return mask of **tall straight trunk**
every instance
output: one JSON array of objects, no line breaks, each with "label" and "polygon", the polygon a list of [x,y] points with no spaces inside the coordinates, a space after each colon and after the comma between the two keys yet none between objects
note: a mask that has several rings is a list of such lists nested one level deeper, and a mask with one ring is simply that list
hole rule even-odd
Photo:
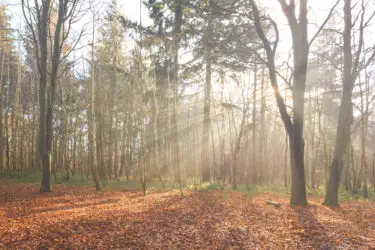
[{"label": "tall straight trunk", "polygon": [[18,140],[19,130],[18,125],[19,107],[20,87],[21,75],[20,62],[20,58],[18,59],[17,74],[17,79],[15,89],[15,97],[13,101],[12,108],[11,122],[12,122],[11,128],[12,144],[12,170],[15,171],[17,167],[17,163],[18,157],[17,153],[18,153],[17,147],[19,142]]},{"label": "tall straight trunk", "polygon": [[349,141],[350,149],[350,156],[351,162],[350,162],[352,174],[352,191],[355,193],[357,193],[357,176],[355,168],[356,168],[355,163],[355,157],[353,147]]},{"label": "tall straight trunk", "polygon": [[[11,171],[12,173],[10,166],[10,151],[9,146],[10,148],[9,141],[9,112],[10,88],[10,81],[8,81],[7,90],[6,100],[5,115],[4,119],[5,119],[5,142],[6,166],[7,170],[12,176]],[[10,63],[11,65],[10,56],[8,59],[8,67],[7,78],[10,79]]]},{"label": "tall straight trunk", "polygon": [[[287,190],[289,186],[288,183],[288,166],[290,165],[288,159],[289,141],[288,134],[286,131],[285,136],[285,142],[284,159],[284,185]],[[285,100],[287,96],[287,89],[285,85],[284,94],[284,98]]]},{"label": "tall straight trunk", "polygon": [[[52,192],[50,176],[51,172],[50,167],[50,157],[53,139],[53,108],[57,83],[57,76],[60,62],[61,50],[60,37],[61,39],[61,29],[63,24],[66,7],[62,1],[59,2],[58,13],[53,42],[53,49],[51,63],[51,72],[50,75],[47,71],[48,57],[48,42],[47,44],[48,37],[49,21],[51,7],[50,0],[48,0],[42,4],[42,19],[40,25],[39,38],[41,55],[40,56],[40,94],[39,100],[40,108],[40,138],[41,140],[40,147],[43,169],[41,192]],[[47,86],[48,76],[49,74],[49,85]]]},{"label": "tall straight trunk", "polygon": [[[66,7],[64,1],[59,1],[57,21],[55,27],[53,42],[53,49],[51,63],[51,70],[50,74],[46,73],[46,77],[49,75],[49,85],[45,88],[47,99],[46,97],[46,102],[45,125],[46,133],[43,141],[43,145],[45,142],[44,155],[42,158],[44,171],[42,172],[46,172],[46,177],[45,184],[48,184],[50,177],[50,156],[52,148],[53,136],[53,109],[55,97],[57,82],[58,72],[60,63],[61,49],[61,40],[62,28],[66,12]],[[44,11],[47,11],[47,21],[49,18],[51,6],[44,6]],[[45,25],[47,29],[49,28],[49,23]],[[44,191],[48,191],[48,187],[47,189]],[[42,189],[44,189],[43,186],[42,184]],[[48,30],[47,34],[48,37]],[[48,51],[47,54],[48,57]]]},{"label": "tall straight trunk", "polygon": [[[53,97],[54,93],[49,92],[49,86],[47,86],[47,82],[48,74],[47,70],[48,60],[48,52],[49,22],[51,11],[51,0],[47,0],[35,5],[33,11],[35,11],[34,18],[31,18],[29,14],[26,14],[30,9],[25,0],[22,0],[22,9],[25,21],[32,32],[33,41],[35,46],[35,53],[39,74],[39,104],[40,108],[39,131],[39,149],[43,171],[40,192],[52,192],[51,179],[51,174],[49,158],[49,151],[51,147],[52,137],[52,106],[53,102],[47,97],[47,93]],[[55,86],[57,75],[57,67],[60,61],[59,58],[60,54],[59,52],[61,44],[60,45],[61,28],[64,18],[65,6],[62,6],[63,1],[59,1],[59,6],[57,22],[55,27],[54,48],[51,77],[50,78],[51,82],[49,83],[52,88]]]},{"label": "tall straight trunk", "polygon": [[288,159],[288,143],[289,141],[287,133],[285,136],[285,141],[284,158],[284,187],[287,189],[289,185],[288,184],[288,164],[289,166]]},{"label": "tall straight trunk", "polygon": [[138,156],[138,166],[140,169],[140,177],[142,189],[144,196],[148,195],[147,194],[147,178],[146,159],[145,150],[146,152],[144,129],[144,121],[142,116],[141,118],[140,133],[140,152]]},{"label": "tall straight trunk", "polygon": [[129,119],[127,119],[123,121],[123,124],[121,136],[121,144],[120,148],[121,152],[120,157],[120,164],[119,177],[122,177],[125,167],[126,161],[126,150],[127,150],[126,146],[126,142],[128,138],[126,136],[126,126],[129,121]]},{"label": "tall straight trunk", "polygon": [[206,65],[205,80],[205,85],[204,108],[204,116],[202,136],[202,155],[201,159],[202,179],[203,182],[209,182],[211,177],[210,168],[210,152],[209,148],[210,132],[209,134],[210,125],[211,89],[212,67],[212,57],[211,53],[212,49],[211,47],[212,21],[212,16],[210,12],[211,4],[211,0],[209,0],[208,3],[209,12],[208,15],[208,21],[206,29],[204,36],[205,56]]},{"label": "tall straight trunk", "polygon": [[[266,86],[265,75],[265,68],[263,65],[262,69],[261,80],[261,97],[260,118],[260,125],[259,123],[260,131],[260,138],[262,138],[259,142],[259,155],[258,168],[260,171],[264,171],[267,167],[267,165],[265,161],[265,154],[267,142],[266,132],[265,127],[266,127],[265,120],[265,112],[266,108],[265,91]],[[262,174],[262,172],[260,172],[260,177]]]},{"label": "tall straight trunk", "polygon": [[107,103],[108,113],[108,122],[107,135],[108,140],[104,140],[109,143],[107,145],[108,159],[106,162],[107,167],[108,179],[110,180],[112,179],[113,169],[113,158],[114,148],[113,131],[114,133],[113,124],[113,108],[114,108],[113,104],[113,100],[114,96],[113,93],[112,84],[111,83],[108,92],[109,90],[109,96],[107,99],[108,105]]},{"label": "tall straight trunk", "polygon": [[113,168],[113,176],[116,181],[118,178],[119,171],[118,167],[119,165],[118,148],[117,127],[116,125],[117,119],[117,114],[115,114],[115,121],[114,136],[114,151]]},{"label": "tall straight trunk", "polygon": [[314,114],[310,114],[311,117],[312,115],[312,123],[311,134],[312,132],[311,139],[311,166],[310,170],[311,188],[314,189],[315,187],[315,179],[316,169],[314,159],[315,158],[314,155],[315,137],[315,122],[316,124],[315,111]]},{"label": "tall straight trunk", "polygon": [[[252,130],[253,134],[251,135],[253,136],[252,141],[252,148],[253,146],[252,155],[252,160],[254,168],[254,172],[253,181],[255,185],[257,181],[258,169],[258,164],[257,160],[256,143],[257,140],[256,135],[256,105],[257,99],[256,101],[257,95],[257,64],[255,60],[254,67],[254,79],[253,85],[254,83],[253,90],[253,106],[252,121],[253,125]],[[258,154],[261,154],[261,152],[258,152]]]},{"label": "tall straight trunk", "polygon": [[[216,157],[215,146],[213,130],[212,124],[210,124],[210,133],[212,140],[211,139],[212,156],[213,160],[212,163],[213,177],[214,181],[218,180],[216,178],[216,173],[215,175],[216,169]],[[190,116],[188,119],[188,121],[189,123]],[[188,124],[188,128],[190,125]]]},{"label": "tall straight trunk", "polygon": [[[314,117],[312,133],[313,133],[313,138],[311,144],[312,163],[311,170],[311,187],[312,189],[316,188],[316,168],[318,153],[319,148],[320,144],[321,138],[319,138],[318,145],[315,151],[315,157],[314,154],[314,143],[315,133],[316,119],[316,115],[317,115],[319,116],[318,119],[320,119],[320,113],[316,114],[317,113],[315,109],[314,112]],[[318,80],[319,78],[319,67],[320,59],[318,55],[317,61],[316,76]],[[314,105],[316,109],[319,109],[319,100],[317,95],[314,99],[315,101]],[[318,89],[318,81],[317,81],[315,87],[317,91]]]},{"label": "tall straight trunk", "polygon": [[[127,125],[127,138],[126,157],[126,166],[125,170],[126,178],[128,181],[129,179],[133,165],[133,148],[135,137],[134,133],[133,132],[133,126],[134,118],[133,114],[134,106],[134,102],[132,98],[133,95],[130,95],[130,99],[131,101],[129,111],[128,110],[129,113]],[[130,89],[130,94],[132,94],[132,89]]]},{"label": "tall straight trunk", "polygon": [[294,62],[294,88],[292,93],[293,105],[293,129],[290,138],[290,147],[292,167],[291,198],[290,203],[296,205],[307,204],[305,181],[304,158],[304,148],[305,146],[303,137],[304,117],[304,111],[306,76],[308,52],[307,43],[307,19],[299,21],[304,23],[304,25],[299,31],[306,34],[300,35],[295,35],[293,40]]},{"label": "tall straight trunk", "polygon": [[[78,139],[77,137],[78,115],[76,114],[74,125],[73,136],[73,141],[72,150],[71,155],[72,153],[73,171],[73,175],[75,175],[78,168],[77,160],[77,156],[79,149],[77,150],[77,143]],[[73,115],[72,117],[71,124],[73,124]],[[79,147],[79,144],[78,146]]]},{"label": "tall straight trunk", "polygon": [[99,179],[97,155],[98,150],[97,149],[97,144],[95,136],[97,135],[96,126],[96,107],[97,109],[96,100],[96,85],[95,76],[96,78],[95,69],[94,57],[95,51],[95,46],[94,48],[95,40],[95,15],[93,10],[93,16],[92,23],[93,27],[92,40],[91,63],[91,97],[89,107],[88,118],[88,140],[89,162],[91,169],[92,175],[94,180],[96,191],[101,191],[102,187]]},{"label": "tall straight trunk", "polygon": [[40,77],[39,100],[40,111],[39,126],[39,149],[42,166],[43,171],[42,174],[41,192],[52,192],[51,179],[51,172],[49,162],[49,155],[47,151],[46,138],[47,131],[46,130],[47,117],[46,116],[46,88],[47,82],[46,77],[46,73],[42,73]]},{"label": "tall straight trunk", "polygon": [[37,168],[36,159],[36,155],[37,153],[35,149],[35,144],[36,139],[35,132],[36,127],[35,124],[36,116],[35,105],[35,101],[34,97],[35,93],[34,87],[34,78],[31,72],[30,74],[31,81],[30,84],[30,93],[31,97],[32,113],[32,117],[31,136],[30,161],[29,165],[32,169]]},{"label": "tall straight trunk", "polygon": [[23,111],[21,107],[22,120],[21,123],[21,135],[19,148],[20,156],[20,176],[22,176],[26,156],[25,156],[27,152],[27,146],[26,148],[24,144],[25,134],[25,120],[23,115]]},{"label": "tall straight trunk", "polygon": [[[365,107],[364,100],[366,98],[367,99],[366,106],[368,105],[368,98],[367,85],[366,88],[366,96],[365,98],[364,96],[364,91],[362,85],[361,79],[359,79],[360,83],[359,82],[360,92],[360,98],[361,120],[361,168],[363,171],[363,180],[364,198],[368,198],[367,180],[368,178],[368,169],[366,153],[367,134],[368,120],[367,107],[365,111]],[[367,80],[366,81],[366,86],[367,84]],[[367,79],[367,76],[365,76],[366,78]]]},{"label": "tall straight trunk", "polygon": [[[178,124],[178,102],[179,104],[178,98],[179,68],[179,49],[181,37],[182,15],[183,15],[182,4],[182,0],[177,0],[176,3],[174,15],[175,16],[174,31],[174,42],[173,46],[174,52],[174,81],[173,85],[174,98],[173,113],[172,126],[173,138],[175,153],[175,165],[177,169],[177,179],[179,186],[181,196],[183,196],[181,175],[180,162],[180,140]],[[209,126],[208,131],[209,133]]]},{"label": "tall straight trunk", "polygon": [[242,115],[242,119],[239,132],[238,135],[235,146],[233,160],[233,172],[232,189],[237,189],[237,176],[238,160],[238,156],[241,148],[241,144],[244,130],[245,122],[246,122],[247,112],[248,107],[244,107],[246,106],[244,104]]},{"label": "tall straight trunk", "polygon": [[65,177],[68,181],[70,178],[70,173],[68,165],[66,162],[66,143],[67,141],[66,136],[66,132],[69,126],[68,127],[68,123],[69,117],[68,119],[67,110],[64,108],[67,106],[64,100],[65,96],[66,97],[65,93],[64,88],[62,85],[60,89],[61,101],[61,106],[64,107],[60,115],[60,132],[59,145],[59,149],[58,166],[61,168],[66,170],[66,175]]},{"label": "tall straight trunk", "polygon": [[2,49],[0,53],[1,53],[1,57],[0,76],[0,169],[2,169],[4,168],[3,159],[4,153],[3,132],[3,113],[2,98],[3,80],[4,69],[5,53],[4,49]]},{"label": "tall straight trunk", "polygon": [[114,115],[114,124],[112,125],[111,142],[113,145],[113,151],[114,156],[113,161],[113,171],[114,179],[117,179],[118,177],[119,172],[118,168],[119,162],[118,151],[117,124],[118,115],[117,112],[117,106],[115,106],[117,102],[117,90],[119,83],[119,77],[118,68],[120,67],[119,58],[119,53],[117,44],[116,44],[115,65],[115,70],[114,75],[115,73],[115,79],[114,88],[112,91],[113,104],[112,105],[114,112],[113,117]]},{"label": "tall straight trunk", "polygon": [[[194,150],[193,157],[193,167],[194,177],[193,182],[195,190],[196,189],[199,183],[199,182],[201,175],[199,172],[199,168],[197,162],[197,155],[195,151]],[[194,107],[193,116],[194,118],[193,123],[193,127],[196,128],[198,123],[197,120],[197,116],[196,111],[197,113],[198,107],[197,109],[198,104],[195,104]],[[193,131],[193,144],[195,149],[197,147],[197,143],[199,140],[199,136],[195,129]]]},{"label": "tall straight trunk", "polygon": [[158,130],[159,110],[158,106],[157,89],[157,84],[155,84],[155,87],[153,91],[152,102],[152,138],[152,150],[151,150],[153,155],[154,163],[153,165],[155,165],[157,170],[157,173],[159,180],[162,184],[164,187],[164,184],[162,180],[162,176],[159,158],[160,160],[159,153],[159,135]]},{"label": "tall straight trunk", "polygon": [[96,144],[96,152],[97,164],[99,172],[99,176],[101,180],[105,180],[106,178],[106,173],[104,167],[104,153],[103,128],[104,130],[103,125],[102,119],[103,119],[102,107],[103,109],[102,104],[99,97],[96,97],[95,104],[95,118]]},{"label": "tall straight trunk", "polygon": [[343,166],[343,158],[350,139],[350,129],[353,119],[352,93],[353,91],[353,76],[352,72],[353,68],[352,43],[351,41],[352,27],[351,0],[344,0],[345,4],[344,9],[344,18],[345,26],[343,34],[344,46],[344,66],[343,89],[337,127],[335,147],[333,154],[332,164],[331,165],[329,181],[327,187],[324,204],[330,206],[338,206],[338,190],[339,188],[341,171]]},{"label": "tall straight trunk", "polygon": [[58,140],[56,137],[53,142],[53,149],[52,160],[51,165],[52,163],[51,169],[52,167],[52,174],[53,172],[55,183],[57,180],[57,172],[59,161],[60,154],[59,153],[57,143],[58,145]]}]

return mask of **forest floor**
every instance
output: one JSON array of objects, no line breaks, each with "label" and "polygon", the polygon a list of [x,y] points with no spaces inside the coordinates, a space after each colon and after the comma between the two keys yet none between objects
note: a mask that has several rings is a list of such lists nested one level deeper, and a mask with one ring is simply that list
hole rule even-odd
[{"label": "forest floor", "polygon": [[[98,193],[91,188],[83,187],[71,187],[63,185],[54,185],[54,193],[40,194],[38,185],[14,183],[5,183],[0,181],[0,249],[36,249],[60,248],[79,249],[85,248],[96,249],[121,248],[154,249],[309,249],[315,248],[322,249],[375,249],[375,204],[367,201],[343,201],[338,209],[322,206],[322,198],[317,196],[309,196],[309,206],[290,208],[288,198],[286,194],[262,193],[254,196],[238,192],[203,191],[199,192],[190,191],[185,193],[185,197],[181,198],[178,191],[154,192],[145,197],[139,192],[124,192],[117,190],[108,190]],[[280,203],[281,207],[277,208],[264,202],[269,199]]]}]

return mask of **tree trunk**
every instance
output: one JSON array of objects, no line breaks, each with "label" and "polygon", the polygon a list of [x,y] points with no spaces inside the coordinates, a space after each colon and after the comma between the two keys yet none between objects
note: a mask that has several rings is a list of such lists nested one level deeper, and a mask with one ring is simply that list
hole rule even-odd
[{"label": "tree trunk", "polygon": [[[212,17],[210,13],[208,15],[208,21],[206,29],[204,36],[205,55],[206,65],[205,86],[204,109],[204,116],[202,136],[202,155],[201,159],[202,179],[203,182],[209,182],[211,177],[210,168],[210,163],[209,165],[210,157],[209,143],[210,137],[209,131],[210,127],[210,123],[211,89],[212,67],[211,44],[212,22]],[[210,0],[209,1],[208,5],[209,10],[211,7]]]},{"label": "tree trunk", "polygon": [[233,159],[234,157],[233,164],[233,173],[232,188],[233,190],[237,189],[237,180],[238,156],[241,148],[241,144],[243,135],[244,129],[245,124],[247,115],[247,108],[249,107],[245,107],[245,104],[244,104],[242,116],[242,122],[241,120],[240,130],[236,141],[234,153]]},{"label": "tree trunk", "polygon": [[95,71],[94,56],[95,50],[94,46],[95,42],[95,12],[96,11],[92,10],[93,16],[92,23],[93,27],[92,40],[91,63],[91,98],[89,107],[88,118],[88,137],[89,164],[91,165],[91,169],[96,189],[96,191],[101,191],[102,187],[99,179],[97,155],[98,150],[97,149],[97,143],[95,137],[97,135],[96,126],[96,105],[96,90]]},{"label": "tree trunk", "polygon": [[[266,127],[265,118],[266,118],[265,114],[266,108],[266,97],[265,90],[266,86],[265,75],[265,67],[263,64],[262,68],[261,85],[261,99],[260,118],[260,122],[259,126],[260,130],[260,138],[262,138],[259,142],[259,159],[258,163],[259,175],[261,179],[262,177],[262,172],[267,169],[267,163],[265,160],[265,153],[267,149],[267,144]],[[255,180],[255,184],[256,182],[258,180]]]},{"label": "tree trunk", "polygon": [[[276,46],[272,47],[264,32],[261,24],[261,20],[258,9],[254,1],[251,1],[254,17],[255,27],[258,35],[262,41],[266,51],[267,57],[267,63],[269,70],[270,79],[279,110],[282,119],[289,137],[290,142],[289,146],[290,150],[292,181],[290,205],[303,205],[307,204],[306,195],[304,165],[304,147],[303,132],[305,91],[306,83],[306,75],[309,46],[307,39],[307,0],[300,1],[299,22],[296,17],[294,1],[288,5],[285,0],[279,0],[290,26],[293,42],[294,76],[292,97],[293,101],[293,118],[288,114],[284,100],[280,94],[275,69],[275,52]],[[277,25],[272,21],[274,29]]]},{"label": "tree trunk", "polygon": [[324,204],[330,206],[338,206],[338,192],[339,188],[341,171],[343,166],[343,158],[350,139],[350,129],[353,119],[352,94],[353,88],[352,62],[353,58],[351,50],[352,17],[351,12],[351,0],[345,0],[344,13],[345,28],[343,33],[344,45],[344,68],[343,91],[339,113],[338,123],[337,127],[336,140],[331,167],[329,181],[327,187]]},{"label": "tree trunk", "polygon": [[373,171],[373,183],[374,195],[375,193],[375,154],[374,152],[373,157],[372,169]]},{"label": "tree trunk", "polygon": [[[3,108],[2,101],[0,101],[0,169],[1,171],[4,167],[4,163],[3,159],[4,153],[3,132]],[[1,53],[1,57],[0,76],[0,96],[2,97],[3,81],[4,66],[5,56],[5,52],[3,48],[0,53]]]},{"label": "tree trunk", "polygon": [[[367,180],[368,178],[368,169],[366,153],[367,136],[368,124],[368,111],[369,103],[368,96],[369,98],[368,83],[367,71],[366,69],[365,80],[365,90],[363,90],[361,78],[359,74],[359,78],[360,100],[361,122],[361,169],[363,170],[364,198],[368,198]],[[363,99],[366,99],[366,105],[364,104],[365,100]]]},{"label": "tree trunk", "polygon": [[[173,110],[172,129],[174,137],[175,159],[175,165],[177,169],[177,179],[179,186],[181,196],[183,196],[181,175],[180,162],[180,139],[178,125],[178,98],[179,68],[179,49],[181,37],[181,31],[183,10],[182,7],[182,0],[177,0],[176,7],[175,5],[175,10],[174,39],[174,87],[173,85],[174,91],[174,101]],[[207,131],[209,132],[209,126]]]},{"label": "tree trunk", "polygon": [[[254,65],[254,74],[253,85],[254,83],[253,90],[253,102],[252,123],[252,137],[253,135],[252,142],[252,148],[253,146],[252,155],[252,159],[254,170],[253,177],[253,181],[255,185],[257,181],[258,169],[257,155],[256,148],[256,143],[257,139],[256,134],[256,112],[257,84],[257,64],[255,60]],[[258,153],[258,154],[262,154],[261,149]]]},{"label": "tree trunk", "polygon": [[301,1],[300,5],[305,7],[300,7],[300,14],[299,27],[292,28],[293,46],[294,70],[294,79],[292,96],[293,102],[293,127],[290,139],[291,165],[292,169],[291,196],[290,203],[294,205],[307,205],[305,181],[304,156],[304,149],[305,145],[303,137],[304,117],[304,109],[306,80],[306,76],[308,56],[307,25],[307,10],[306,5],[307,0]]}]

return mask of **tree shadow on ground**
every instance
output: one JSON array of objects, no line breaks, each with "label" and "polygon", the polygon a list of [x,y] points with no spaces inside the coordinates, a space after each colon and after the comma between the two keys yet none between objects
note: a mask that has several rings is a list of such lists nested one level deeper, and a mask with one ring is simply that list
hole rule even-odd
[{"label": "tree shadow on ground", "polygon": [[318,207],[315,205],[310,205],[308,206],[296,207],[292,208],[297,218],[297,224],[294,233],[300,236],[302,240],[309,244],[311,247],[321,249],[332,249],[334,245],[334,240],[329,236],[327,227],[321,223],[317,218],[317,213]]},{"label": "tree shadow on ground", "polygon": [[[95,212],[81,216],[76,221],[68,219],[57,220],[44,226],[43,230],[34,232],[28,238],[18,235],[8,238],[4,246],[20,247],[22,243],[32,248],[54,247],[61,248],[77,248],[81,247],[88,248],[162,248],[199,248],[203,246],[218,246],[223,249],[232,246],[236,246],[236,237],[231,231],[224,233],[218,231],[216,225],[222,226],[223,221],[231,221],[230,210],[218,196],[188,194],[183,199],[176,195],[167,196],[160,200],[156,200],[148,197],[144,198],[140,196],[135,197],[131,202],[141,199],[147,204],[147,209],[131,211],[131,204],[126,208],[117,207],[115,202],[112,209],[110,205],[107,210],[99,209]],[[152,203],[148,204],[148,199],[152,199]],[[47,239],[44,232],[49,232]],[[60,242],[53,241],[58,238]],[[219,237],[221,242],[217,243]],[[239,248],[244,245],[237,245]]]},{"label": "tree shadow on ground", "polygon": [[[71,209],[82,208],[92,206],[97,206],[116,203],[120,200],[116,197],[116,193],[109,193],[105,195],[99,193],[93,192],[93,189],[83,189],[79,190],[76,188],[71,188],[67,189],[62,185],[55,185],[55,191],[50,193],[40,193],[37,186],[21,185],[17,185],[17,190],[11,186],[5,187],[0,182],[0,209],[7,218],[14,218],[30,216],[37,214],[51,212],[63,211]],[[18,193],[14,193],[15,189]]]},{"label": "tree shadow on ground", "polygon": [[[20,228],[5,232],[0,229],[0,247],[9,248],[35,248],[106,249],[112,248],[119,249],[129,248],[144,249],[208,249],[286,249],[318,248],[327,249],[335,247],[334,241],[338,238],[329,234],[338,230],[320,222],[317,218],[324,212],[320,206],[299,207],[289,208],[285,199],[280,209],[265,205],[263,197],[252,197],[237,193],[209,192],[187,192],[184,198],[179,197],[178,192],[153,193],[145,198],[141,193],[113,192],[103,195],[98,195],[91,190],[63,197],[43,199],[44,208],[33,207],[34,213],[29,213],[24,217],[13,217],[6,228],[10,228],[14,225],[20,225]],[[75,204],[68,204],[65,199],[73,198],[81,202]],[[285,242],[286,238],[294,240],[291,244]],[[27,202],[23,205],[34,206],[33,202]],[[56,207],[54,203],[60,201],[60,208]],[[76,209],[74,208],[90,207],[90,209]]]},{"label": "tree shadow on ground", "polygon": [[114,204],[121,200],[120,199],[116,199],[112,198],[113,199],[106,199],[95,202],[75,203],[77,204],[72,203],[68,205],[57,206],[59,203],[66,204],[67,202],[63,200],[58,203],[54,202],[55,207],[50,208],[30,209],[16,210],[13,208],[9,208],[5,209],[5,216],[8,218],[17,218],[30,216],[36,214],[42,213],[57,212],[62,212],[66,210],[71,210],[89,207],[92,206],[98,206],[108,204]]}]

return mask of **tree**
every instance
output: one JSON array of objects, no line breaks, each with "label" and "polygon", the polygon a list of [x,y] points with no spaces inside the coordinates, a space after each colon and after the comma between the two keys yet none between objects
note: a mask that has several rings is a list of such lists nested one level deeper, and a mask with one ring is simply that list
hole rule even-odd
[{"label": "tree", "polygon": [[[196,71],[204,68],[205,73],[204,86],[204,96],[203,115],[204,113],[202,136],[201,162],[202,178],[203,182],[210,181],[211,178],[209,150],[210,133],[210,123],[212,96],[212,79],[215,75],[215,71],[230,70],[237,72],[245,70],[251,67],[254,55],[250,52],[251,48],[256,47],[256,39],[252,35],[254,31],[252,26],[248,25],[252,15],[248,13],[244,14],[244,11],[248,5],[247,1],[239,0],[225,1],[213,0],[207,1],[192,1],[186,18],[188,22],[187,32],[192,38],[198,40],[193,50],[194,57],[186,67]],[[214,137],[210,139],[214,142]]]},{"label": "tree", "polygon": [[212,67],[212,41],[213,23],[212,4],[212,0],[208,0],[207,7],[207,25],[204,32],[204,56],[206,65],[205,82],[204,112],[204,116],[202,136],[202,150],[201,156],[202,182],[210,181],[210,175],[209,152],[209,137],[210,139],[209,133],[210,125],[211,89]]},{"label": "tree", "polygon": [[[39,148],[43,171],[41,186],[41,192],[52,192],[51,180],[50,159],[53,137],[53,108],[55,97],[60,64],[67,58],[72,50],[74,50],[75,46],[63,56],[63,47],[67,40],[71,31],[71,26],[81,17],[79,16],[81,0],[60,0],[56,3],[49,0],[45,0],[35,1],[32,7],[29,0],[22,0],[22,8],[24,17],[28,27],[31,31],[33,40],[39,75],[39,105],[40,109],[39,120]],[[50,34],[53,38],[51,59],[49,62],[48,43]],[[53,28],[51,27],[53,18],[57,18]],[[48,64],[51,63],[51,72],[48,72]],[[75,45],[77,45],[83,31],[82,31]]]},{"label": "tree", "polygon": [[307,16],[307,0],[301,0],[299,4],[299,17],[296,16],[296,5],[294,0],[292,0],[288,3],[284,0],[278,0],[289,23],[293,44],[293,85],[292,94],[293,106],[292,117],[288,114],[284,100],[280,93],[277,80],[276,74],[275,55],[279,37],[276,23],[272,19],[268,18],[273,26],[276,36],[273,47],[263,31],[259,10],[254,0],[251,0],[254,22],[257,33],[262,42],[267,55],[267,65],[269,69],[270,79],[280,114],[289,138],[292,180],[291,181],[291,197],[290,201],[291,205],[307,205],[305,181],[304,154],[304,148],[305,144],[303,138],[304,110],[306,83],[306,78],[309,48],[310,46],[329,18],[337,4],[333,6],[329,15],[323,23],[321,27],[311,40],[312,41],[308,41],[307,30],[308,25]]},{"label": "tree", "polygon": [[353,119],[353,107],[352,102],[353,88],[357,78],[362,68],[369,64],[374,59],[375,51],[368,59],[361,63],[361,55],[363,51],[364,41],[364,30],[374,15],[370,16],[369,20],[365,20],[365,14],[366,10],[364,1],[361,1],[361,9],[358,42],[354,57],[352,50],[352,34],[353,30],[352,9],[352,0],[344,0],[344,31],[342,34],[344,46],[343,50],[344,58],[343,76],[342,85],[343,87],[337,127],[335,147],[330,170],[330,175],[325,198],[324,204],[330,206],[338,206],[338,193],[340,181],[340,177],[343,165],[344,156],[348,146],[350,139],[351,130],[350,130]]},{"label": "tree", "polygon": [[304,169],[304,144],[302,136],[303,130],[304,106],[304,96],[306,80],[306,72],[308,52],[307,29],[307,1],[301,1],[300,6],[300,12],[299,21],[297,21],[295,10],[295,4],[293,0],[288,4],[284,1],[279,1],[287,17],[292,34],[293,41],[294,71],[293,80],[294,78],[293,99],[293,121],[287,111],[285,103],[279,91],[276,75],[275,55],[278,39],[278,33],[275,22],[273,23],[277,37],[273,48],[265,35],[261,26],[261,21],[258,8],[253,0],[252,4],[254,15],[255,25],[259,36],[262,41],[266,51],[271,84],[272,85],[280,113],[289,137],[290,143],[292,178],[292,182],[291,205],[303,205],[307,203],[306,196]]},{"label": "tree", "polygon": [[93,177],[95,183],[96,191],[101,191],[102,187],[99,178],[98,167],[96,142],[95,138],[96,134],[96,110],[97,105],[96,90],[96,74],[95,63],[94,59],[95,53],[95,33],[96,13],[93,4],[91,8],[92,16],[92,24],[93,28],[92,33],[92,40],[91,63],[91,97],[89,106],[88,117],[88,137],[89,145],[88,143],[89,152],[90,164]]},{"label": "tree", "polygon": [[12,40],[10,34],[10,27],[9,18],[6,14],[6,5],[0,5],[0,64],[0,122],[0,169],[3,169],[5,165],[4,163],[5,159],[5,151],[3,133],[3,86],[7,77],[9,83],[9,74],[6,74],[6,62],[8,62],[8,68],[10,67],[10,63],[12,59]]}]

